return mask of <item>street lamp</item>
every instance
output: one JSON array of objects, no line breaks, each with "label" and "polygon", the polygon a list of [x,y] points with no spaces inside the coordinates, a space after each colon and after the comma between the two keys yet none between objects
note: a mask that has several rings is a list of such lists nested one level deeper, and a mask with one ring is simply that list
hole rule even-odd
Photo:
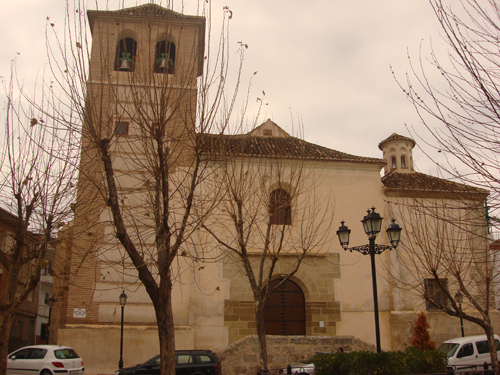
[{"label": "street lamp", "polygon": [[464,330],[462,312],[462,308],[463,296],[459,289],[456,293],[454,299],[455,297],[456,302],[458,302],[459,306],[460,316],[461,332],[463,338],[464,336]]},{"label": "street lamp", "polygon": [[387,232],[391,246],[375,244],[375,238],[380,231],[383,218],[376,212],[374,207],[372,207],[372,211],[368,210],[366,215],[362,221],[365,232],[368,236],[369,244],[350,248],[348,248],[349,242],[350,231],[343,220],[337,232],[341,246],[346,251],[357,251],[364,255],[370,255],[371,259],[372,280],[376,335],[377,354],[381,352],[380,339],[379,317],[378,308],[378,300],[376,280],[375,255],[380,254],[385,250],[395,248],[398,246],[402,229],[399,225],[395,223],[395,219],[393,219],[386,232]]},{"label": "street lamp", "polygon": [[52,296],[45,301],[46,304],[49,308],[49,314],[47,328],[47,344],[49,344],[50,329],[51,317],[51,312],[52,308],[55,304],[56,301]]},{"label": "street lamp", "polygon": [[123,290],[119,297],[119,302],[121,306],[121,326],[120,347],[120,357],[118,367],[119,365],[119,369],[123,369],[123,333],[124,313],[124,309],[127,299],[127,295],[126,295]]}]

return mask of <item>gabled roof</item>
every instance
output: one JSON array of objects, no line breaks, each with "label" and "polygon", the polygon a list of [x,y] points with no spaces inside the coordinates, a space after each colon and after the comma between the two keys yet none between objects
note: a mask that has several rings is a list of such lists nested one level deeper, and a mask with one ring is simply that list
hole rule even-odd
[{"label": "gabled roof", "polygon": [[287,137],[291,136],[270,119],[269,119],[265,121],[265,122],[248,133],[248,135],[255,136],[274,136]]},{"label": "gabled roof", "polygon": [[413,139],[408,137],[402,136],[396,133],[393,133],[393,134],[384,140],[380,142],[378,146],[380,150],[383,150],[383,145],[388,142],[393,141],[400,140],[405,141],[410,141],[408,142],[412,143],[412,147],[414,147],[416,143]]},{"label": "gabled roof", "polygon": [[202,147],[202,153],[206,155],[214,155],[238,157],[277,158],[341,162],[385,165],[384,159],[364,157],[352,155],[334,150],[304,141],[298,138],[290,136],[285,137],[281,136],[276,137],[272,136],[257,136],[248,134],[242,135],[231,135],[199,134]]},{"label": "gabled roof", "polygon": [[401,173],[393,171],[382,177],[382,182],[384,185],[386,192],[424,193],[457,194],[482,196],[486,196],[490,193],[487,190],[459,183],[454,182],[417,172],[407,173]]}]

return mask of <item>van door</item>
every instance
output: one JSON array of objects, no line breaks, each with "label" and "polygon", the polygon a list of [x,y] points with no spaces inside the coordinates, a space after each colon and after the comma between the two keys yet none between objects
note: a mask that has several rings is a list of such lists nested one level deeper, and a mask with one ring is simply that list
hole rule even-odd
[{"label": "van door", "polygon": [[[489,346],[487,340],[482,340],[475,343],[477,352],[477,363],[482,366],[486,362],[489,366],[491,363],[491,358],[489,350]],[[500,347],[500,343],[498,339],[495,339],[495,343],[497,354],[497,358],[499,353]]]},{"label": "van door", "polygon": [[456,360],[454,361],[453,365],[455,365],[455,369],[459,371],[474,370],[477,365],[475,349],[473,343],[464,343],[460,348],[456,356]]}]

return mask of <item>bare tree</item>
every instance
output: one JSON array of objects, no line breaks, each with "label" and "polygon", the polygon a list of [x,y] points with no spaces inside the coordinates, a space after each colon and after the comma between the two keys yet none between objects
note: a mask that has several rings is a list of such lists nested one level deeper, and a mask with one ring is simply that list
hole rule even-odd
[{"label": "bare tree", "polygon": [[[295,137],[256,137],[251,134],[228,136],[222,138],[206,137],[206,150],[215,155],[221,166],[217,171],[217,178],[223,181],[223,196],[219,209],[202,225],[208,235],[207,243],[214,239],[227,261],[246,277],[250,286],[255,304],[255,318],[259,347],[259,364],[261,369],[268,369],[265,318],[264,311],[271,294],[294,275],[308,256],[317,252],[330,240],[329,233],[333,212],[328,196],[322,196],[317,189],[321,183],[323,174],[320,168],[311,167],[304,156],[307,143]],[[256,157],[245,156],[251,154]]]},{"label": "bare tree", "polygon": [[396,198],[391,204],[392,213],[403,223],[406,235],[398,251],[398,268],[392,271],[397,286],[405,292],[406,303],[417,309],[424,299],[428,311],[442,311],[451,316],[460,317],[480,326],[487,334],[493,366],[498,366],[491,313],[495,309],[494,303],[493,282],[496,275],[491,260],[484,216],[484,199],[487,194],[484,190],[469,188],[472,194],[459,196],[449,194],[446,200],[429,197]]},{"label": "bare tree", "polygon": [[[41,270],[48,265],[50,250],[55,248],[57,233],[71,218],[70,202],[74,199],[76,188],[74,181],[77,173],[78,149],[78,137],[62,127],[43,111],[35,110],[24,98],[15,77],[15,65],[13,61],[12,73],[8,82],[2,81],[6,100],[1,132],[3,141],[0,150],[0,200],[2,219],[0,234],[0,262],[6,274],[6,284],[0,295],[0,374],[6,374],[6,365],[11,329],[16,310],[35,292],[40,280]],[[49,112],[51,108],[45,106],[47,102],[41,102],[39,106]]]},{"label": "bare tree", "polygon": [[[400,86],[416,110],[423,126],[410,129],[416,135],[427,145],[439,153],[437,157],[428,152],[428,156],[437,164],[443,174],[461,182],[483,188],[490,192],[487,204],[491,209],[491,216],[498,216],[500,206],[499,195],[500,191],[498,154],[499,144],[498,131],[500,123],[499,68],[498,40],[500,36],[500,9],[494,0],[481,1],[473,0],[465,0],[447,3],[442,0],[430,0],[431,5],[440,24],[444,40],[448,43],[449,50],[445,57],[440,57],[439,51],[432,49],[429,58],[410,59],[411,69],[404,84],[400,81]],[[493,306],[493,296],[491,292],[491,286],[495,281],[491,272],[482,274],[485,294],[482,299],[482,305],[470,293],[465,293],[469,303],[479,311],[484,308],[483,321],[487,321],[487,309]],[[487,270],[491,267],[485,245],[481,244],[480,250],[483,269]],[[490,350],[493,350],[492,330],[484,328],[490,340]],[[491,220],[489,226],[497,227],[499,221]],[[497,356],[492,354],[492,360],[498,366]],[[477,206],[477,212],[485,212]],[[466,220],[459,223],[466,226]]]},{"label": "bare tree", "polygon": [[[96,253],[88,257],[88,243],[97,238],[104,238],[98,256],[105,257],[105,252],[111,253],[108,267],[121,266],[124,274],[133,269],[147,292],[154,307],[160,344],[161,374],[175,374],[174,318],[172,308],[172,288],[180,270],[176,269],[180,255],[188,257],[191,251],[189,241],[192,234],[218,203],[218,195],[212,189],[208,200],[206,191],[201,188],[213,171],[201,147],[202,136],[210,132],[223,133],[228,125],[238,91],[243,53],[247,46],[240,42],[236,82],[232,90],[226,84],[229,73],[228,21],[233,15],[226,6],[218,47],[215,51],[211,51],[210,2],[204,2],[199,16],[187,16],[153,4],[110,12],[88,11],[85,18],[85,9],[68,7],[68,20],[64,36],[59,36],[53,24],[48,23],[48,31],[54,30],[54,35],[49,37],[48,50],[52,72],[64,97],[56,98],[67,105],[73,117],[64,112],[53,114],[53,118],[66,125],[69,130],[82,134],[80,173],[75,219],[72,225],[76,228],[87,228],[88,236],[73,240],[72,254],[78,260],[87,255],[88,261],[77,266],[93,273],[98,261]],[[93,38],[92,44],[84,31],[88,19]],[[139,283],[128,281],[121,284],[135,287]],[[83,253],[76,256],[76,249],[82,249]],[[71,266],[74,271],[76,266],[72,259]],[[115,40],[114,35],[118,35],[118,45]],[[106,234],[111,227],[111,236]],[[93,294],[88,288],[85,293]]]}]

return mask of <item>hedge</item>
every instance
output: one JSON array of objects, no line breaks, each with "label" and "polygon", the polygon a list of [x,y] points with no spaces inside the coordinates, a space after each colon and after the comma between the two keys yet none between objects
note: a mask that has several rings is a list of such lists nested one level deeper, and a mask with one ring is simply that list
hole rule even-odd
[{"label": "hedge", "polygon": [[445,373],[447,365],[447,355],[437,350],[422,350],[410,347],[406,351],[386,352],[381,353],[363,352],[318,354],[314,357],[313,362],[315,365],[315,375],[366,375],[370,373],[373,375],[391,375]]}]

